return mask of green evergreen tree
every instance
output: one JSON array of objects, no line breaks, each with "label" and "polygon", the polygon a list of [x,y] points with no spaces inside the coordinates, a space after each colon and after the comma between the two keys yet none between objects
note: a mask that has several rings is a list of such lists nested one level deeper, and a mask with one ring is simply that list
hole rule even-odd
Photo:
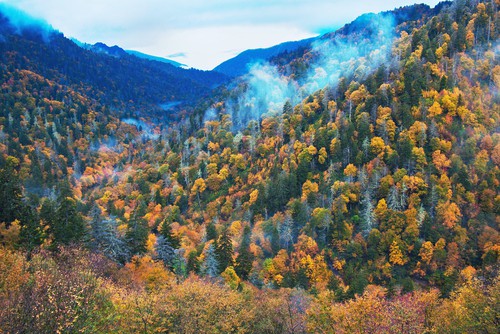
[{"label": "green evergreen tree", "polygon": [[250,251],[250,244],[251,230],[248,225],[244,228],[242,240],[240,246],[238,250],[238,255],[236,259],[235,270],[238,276],[243,279],[247,280],[253,264],[254,256]]},{"label": "green evergreen tree", "polygon": [[160,190],[158,189],[155,193],[155,200],[154,200],[156,204],[158,204],[165,205],[165,201],[161,194]]},{"label": "green evergreen tree", "polygon": [[20,240],[21,246],[25,248],[29,252],[30,252],[42,244],[46,236],[37,214],[34,210],[27,206],[23,215],[23,219],[21,222]]},{"label": "green evergreen tree", "polygon": [[283,114],[291,114],[293,111],[293,107],[290,101],[291,100],[287,100],[284,105],[283,108]]},{"label": "green evergreen tree", "polygon": [[188,254],[187,267],[187,271],[188,273],[192,272],[196,274],[197,273],[199,272],[200,268],[200,264],[198,260],[198,254],[197,252],[193,250]]},{"label": "green evergreen tree", "polygon": [[128,228],[125,236],[131,255],[138,254],[142,254],[146,252],[147,248],[148,228],[147,223],[143,218],[146,212],[147,208],[145,201],[141,200],[133,214],[128,223]]},{"label": "green evergreen tree", "polygon": [[275,226],[272,227],[271,244],[271,248],[274,255],[276,255],[281,248],[280,243],[280,238],[278,228]]},{"label": "green evergreen tree", "polygon": [[213,240],[217,240],[217,231],[215,226],[213,222],[211,221],[210,221],[207,226],[206,229],[206,240],[208,241]]},{"label": "green evergreen tree", "polygon": [[69,182],[66,180],[59,185],[59,194],[57,198],[57,206],[53,220],[46,216],[46,220],[50,220],[50,228],[54,241],[54,245],[76,243],[82,241],[86,234],[86,227],[83,218],[77,208],[77,202],[73,195]]},{"label": "green evergreen tree", "polygon": [[9,156],[0,170],[0,201],[0,223],[4,222],[8,228],[15,219],[19,220],[21,226],[20,237],[20,245],[29,251],[42,244],[44,236],[43,230],[39,222],[36,212],[28,205],[23,202],[23,195],[21,179],[17,170],[20,164],[17,158]]},{"label": "green evergreen tree", "polygon": [[227,228],[218,239],[215,248],[215,252],[218,263],[219,274],[223,272],[227,267],[233,265],[233,251],[232,242]]},{"label": "green evergreen tree", "polygon": [[162,235],[165,239],[165,241],[169,243],[171,247],[175,249],[179,249],[181,244],[180,245],[181,238],[177,235],[173,234],[171,224],[168,219],[165,219],[161,225],[159,231],[161,236]]},{"label": "green evergreen tree", "polygon": [[4,221],[8,227],[16,219],[22,221],[22,217],[19,216],[24,207],[22,200],[23,197],[21,181],[17,170],[19,167],[19,161],[16,157],[8,156],[4,165],[0,169],[0,223]]},{"label": "green evergreen tree", "polygon": [[147,249],[147,245],[148,231],[147,225],[143,218],[139,218],[134,215],[128,223],[128,228],[125,237],[131,254],[141,254],[145,253]]}]

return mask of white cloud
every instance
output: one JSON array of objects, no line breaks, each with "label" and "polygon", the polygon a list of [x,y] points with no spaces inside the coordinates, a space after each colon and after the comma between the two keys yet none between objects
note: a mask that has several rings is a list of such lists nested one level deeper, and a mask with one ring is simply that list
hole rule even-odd
[{"label": "white cloud", "polygon": [[[94,43],[99,41],[159,56],[164,56],[177,53],[185,53],[185,57],[175,59],[194,67],[210,69],[222,61],[246,49],[270,46],[281,42],[309,37],[330,28],[335,29],[366,12],[376,12],[414,3],[414,0],[389,0],[385,1],[359,0],[355,2],[346,0],[182,0],[57,0],[0,0],[19,8],[36,17],[41,17],[68,36],[76,38],[84,42]],[[434,5],[439,1],[427,0],[427,4]]]},{"label": "white cloud", "polygon": [[[162,50],[166,46],[170,46],[168,53],[161,54],[167,56],[170,52],[182,55],[175,60],[196,67],[201,67],[207,69],[211,69],[229,58],[233,57],[242,51],[251,48],[268,47],[279,43],[283,41],[303,39],[314,35],[293,27],[270,25],[262,25],[260,26],[232,26],[210,27],[186,29],[179,29],[171,30],[169,34],[159,35],[157,39],[148,41],[143,41],[136,44],[131,44],[132,49],[141,49],[141,51],[148,53],[154,53],[158,50]],[[189,39],[189,43],[185,42]]]}]

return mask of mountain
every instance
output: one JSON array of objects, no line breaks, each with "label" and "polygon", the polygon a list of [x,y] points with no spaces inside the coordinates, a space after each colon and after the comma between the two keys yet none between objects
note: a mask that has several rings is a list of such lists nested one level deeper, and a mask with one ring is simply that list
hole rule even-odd
[{"label": "mountain", "polygon": [[[253,49],[244,51],[235,57],[225,61],[217,66],[213,70],[224,74],[230,77],[237,77],[245,74],[249,71],[249,67],[256,63],[268,61],[274,58],[286,57],[291,58],[311,47],[315,42],[331,38],[336,34],[351,34],[362,29],[366,24],[375,14],[363,14],[351,23],[347,24],[337,31],[327,33],[321,36],[297,41],[287,42],[268,48]],[[401,7],[392,11],[385,13],[392,16],[395,21],[396,25],[405,24],[400,28],[407,30],[414,28],[417,21],[421,24],[428,18],[438,14],[444,6],[448,5],[452,2],[443,1],[433,8],[424,4],[405,7]]]},{"label": "mountain", "polygon": [[[0,83],[0,329],[7,333],[95,332],[102,333],[170,332],[247,333],[497,333],[500,278],[500,61],[498,57],[500,17],[498,2],[455,0],[431,8],[421,4],[363,16],[336,31],[323,35],[308,47],[275,55],[244,75],[193,101],[198,105],[182,112],[172,111],[178,118],[158,118],[152,110],[159,83],[149,70],[173,67],[125,55],[114,57],[68,45],[60,35],[41,34],[39,30],[2,28]],[[176,96],[156,106],[162,113],[178,104]],[[149,86],[143,91],[135,90],[116,79]],[[87,78],[87,67],[112,78]],[[141,104],[123,98],[123,91],[143,99]],[[116,69],[134,77],[117,76]],[[141,67],[133,72],[129,64]]]},{"label": "mountain", "polygon": [[[217,66],[213,70],[224,74],[230,77],[237,77],[248,73],[250,66],[256,63],[263,62],[285,57],[292,58],[296,57],[299,53],[303,53],[305,49],[310,49],[314,43],[327,39],[332,38],[332,35],[345,34],[351,34],[363,29],[366,24],[375,14],[371,13],[362,15],[351,23],[347,24],[337,31],[330,32],[318,37],[311,38],[298,41],[287,42],[268,48],[253,49],[244,51],[235,57],[225,61]],[[451,3],[450,1],[444,1],[432,8],[425,4],[403,7],[385,13],[394,18],[396,25],[403,25],[399,28],[409,31],[416,26],[418,20],[422,24],[427,18],[438,14],[442,8]]]},{"label": "mountain", "polygon": [[99,42],[93,45],[82,43],[77,43],[79,46],[83,47],[88,50],[92,51],[96,53],[100,53],[108,55],[113,57],[120,58],[127,55],[128,53],[124,50],[116,45],[111,47],[110,47],[103,43]]},{"label": "mountain", "polygon": [[98,53],[102,53],[119,58],[128,55],[132,55],[142,59],[150,60],[165,63],[172,65],[176,67],[181,67],[186,68],[187,66],[172,60],[160,57],[149,55],[138,51],[130,50],[125,50],[116,45],[111,47],[103,43],[99,42],[92,45],[92,44],[83,43],[75,39],[71,40],[81,47],[94,52]]},{"label": "mountain", "polygon": [[409,34],[414,28],[418,28],[424,24],[430,19],[441,13],[445,9],[449,7],[452,3],[451,1],[442,1],[434,7],[424,4],[417,4],[410,6],[405,6],[377,14],[371,13],[367,13],[360,16],[352,22],[347,24],[338,30],[327,33],[321,36],[320,39],[327,39],[332,38],[336,35],[350,35],[361,32],[365,29],[374,18],[378,16],[385,16],[390,17],[394,25],[401,31],[405,31]]},{"label": "mountain", "polygon": [[145,54],[137,51],[131,50],[126,50],[126,52],[137,57],[145,59],[150,60],[167,63],[172,65],[176,67],[187,68],[188,66],[184,64],[166,58]]},{"label": "mountain", "polygon": [[301,48],[309,47],[314,40],[313,38],[297,41],[287,42],[268,48],[264,48],[247,50],[232,58],[222,63],[213,69],[213,71],[219,72],[231,77],[235,77],[240,76],[248,72],[249,68],[248,67],[252,64],[268,60],[272,57],[281,54],[281,53],[294,51]]},{"label": "mountain", "polygon": [[121,108],[128,106],[136,110],[145,109],[157,110],[161,114],[160,104],[182,101],[187,104],[193,103],[209,95],[212,89],[227,81],[226,77],[220,73],[180,68],[164,62],[139,58],[128,53],[117,46],[109,47],[102,43],[82,48],[56,31],[41,31],[38,26],[28,26],[20,30],[3,14],[0,18],[0,32],[3,38],[0,46],[2,63],[11,69],[28,70],[38,74],[50,80],[66,85],[90,97]]}]

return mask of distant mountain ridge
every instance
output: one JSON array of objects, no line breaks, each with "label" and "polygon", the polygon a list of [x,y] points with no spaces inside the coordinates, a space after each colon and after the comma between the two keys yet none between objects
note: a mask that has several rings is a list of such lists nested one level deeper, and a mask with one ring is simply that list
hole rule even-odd
[{"label": "distant mountain ridge", "polygon": [[268,60],[274,56],[287,52],[294,51],[303,47],[309,47],[315,38],[307,39],[282,43],[278,45],[267,48],[252,49],[244,51],[235,57],[225,61],[212,70],[233,77],[241,76],[248,71],[248,66],[256,62]]},{"label": "distant mountain ridge", "polygon": [[83,48],[97,53],[101,53],[109,55],[118,58],[128,55],[132,55],[142,59],[156,61],[172,65],[176,67],[187,68],[189,67],[185,64],[184,64],[165,58],[151,55],[134,50],[126,50],[116,45],[112,46],[109,46],[104,43],[100,42],[93,44],[84,43],[74,39],[71,40]]},{"label": "distant mountain ridge", "polygon": [[165,63],[170,64],[176,67],[186,68],[190,68],[188,65],[181,63],[175,61],[170,59],[157,56],[155,56],[143,53],[138,51],[132,50],[125,50],[127,53],[143,59],[151,60]]},{"label": "distant mountain ridge", "polygon": [[0,61],[11,70],[28,70],[60,84],[65,85],[94,99],[98,99],[105,103],[113,105],[129,106],[136,110],[145,109],[165,112],[159,105],[176,101],[185,101],[185,104],[193,104],[201,98],[208,96],[212,89],[229,80],[225,75],[215,72],[181,68],[169,63],[131,54],[117,46],[109,47],[101,42],[89,47],[81,47],[60,33],[53,30],[48,32],[34,25],[19,26],[11,22],[7,15],[0,11],[0,31],[2,42],[0,46]]},{"label": "distant mountain ridge", "polygon": [[[336,35],[341,34],[347,35],[363,29],[372,18],[377,15],[393,15],[396,26],[407,21],[412,22],[420,21],[424,22],[425,17],[433,16],[438,14],[444,6],[451,4],[451,1],[442,1],[433,8],[425,4],[418,4],[396,8],[396,9],[378,14],[371,13],[363,14],[351,22],[338,29],[319,36],[297,41],[286,42],[268,48],[250,49],[242,52],[236,56],[223,62],[214,68],[213,70],[231,77],[237,77],[246,74],[249,68],[252,64],[264,61],[270,61],[284,57],[287,58],[300,57],[305,49],[310,49],[314,42],[331,38]],[[407,26],[406,29],[409,30],[414,26]]]}]

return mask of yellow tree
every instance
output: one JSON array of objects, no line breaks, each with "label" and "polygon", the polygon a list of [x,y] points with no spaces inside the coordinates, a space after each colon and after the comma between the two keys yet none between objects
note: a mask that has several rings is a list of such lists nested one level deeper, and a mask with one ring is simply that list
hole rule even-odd
[{"label": "yellow tree", "polygon": [[380,137],[374,137],[371,139],[370,148],[373,154],[378,156],[383,153],[385,148],[385,144],[384,140]]},{"label": "yellow tree", "polygon": [[344,170],[344,174],[347,178],[348,182],[352,182],[353,179],[357,174],[358,169],[352,164],[348,164]]},{"label": "yellow tree", "polygon": [[442,154],[440,150],[437,150],[433,152],[432,156],[432,160],[434,164],[434,165],[440,172],[441,173],[445,173],[448,168],[450,167],[451,163],[451,161],[443,154]]},{"label": "yellow tree", "polygon": [[433,118],[437,117],[437,116],[442,114],[443,111],[440,104],[439,104],[436,100],[428,110],[429,114],[429,117]]},{"label": "yellow tree", "polygon": [[309,197],[310,196],[318,192],[319,188],[317,183],[313,182],[309,181],[311,180],[306,180],[303,185],[302,188],[302,195],[301,199],[304,201],[308,199]]},{"label": "yellow tree", "polygon": [[424,264],[429,264],[432,259],[434,249],[433,244],[429,241],[427,241],[423,243],[421,248],[419,252],[419,256],[420,256]]},{"label": "yellow tree", "polygon": [[320,164],[324,164],[325,163],[328,156],[327,153],[326,149],[323,147],[319,150],[318,161]]},{"label": "yellow tree", "polygon": [[447,201],[439,204],[436,208],[438,219],[443,225],[449,229],[452,229],[461,219],[462,215],[458,206],[453,202]]},{"label": "yellow tree", "polygon": [[221,276],[224,280],[226,284],[228,284],[231,289],[235,290],[239,287],[241,280],[236,273],[233,266],[228,266],[221,274]]},{"label": "yellow tree", "polygon": [[206,185],[205,181],[201,178],[198,178],[194,183],[192,188],[191,191],[192,194],[197,196],[198,203],[201,207],[200,199],[200,195],[206,190]]},{"label": "yellow tree", "polygon": [[392,244],[390,245],[389,262],[394,265],[404,265],[408,261],[404,256],[397,241],[393,240]]}]

